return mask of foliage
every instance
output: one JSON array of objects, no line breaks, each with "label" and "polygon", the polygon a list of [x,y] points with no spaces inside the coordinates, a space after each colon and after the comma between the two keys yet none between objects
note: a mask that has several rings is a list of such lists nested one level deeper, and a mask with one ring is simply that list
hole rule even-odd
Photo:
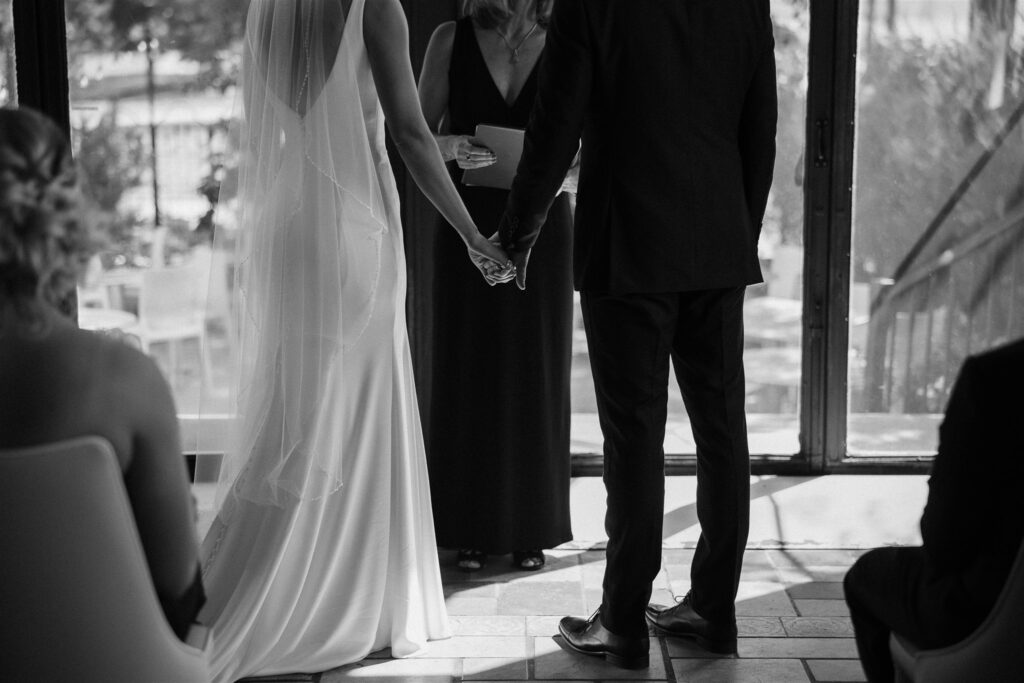
[{"label": "foliage", "polygon": [[[1000,22],[1007,5],[976,0],[977,24],[968,44],[900,38],[891,32],[870,40],[870,54],[858,54],[858,102],[856,136],[854,269],[860,273],[891,274],[1024,95],[1024,60],[1018,51],[1007,57],[1011,67],[1005,106],[993,111],[985,110],[984,99],[991,84],[991,45],[985,43],[986,26]],[[808,0],[776,0],[772,1],[779,105],[775,175],[764,228],[765,238],[775,244],[802,244],[803,226],[803,187],[809,28]],[[1007,208],[1023,194],[1020,135],[1012,136],[958,206],[933,246],[939,250]]]},{"label": "foliage", "polygon": [[82,55],[99,52],[129,52],[137,50],[149,33],[159,50],[177,50],[184,58],[201,64],[201,74],[191,86],[200,89],[210,87],[223,89],[234,83],[238,66],[231,41],[242,35],[249,0],[75,0],[67,2],[69,55],[71,59],[72,80],[76,81],[81,66],[79,62]]},{"label": "foliage", "polygon": [[[857,269],[865,273],[889,276],[993,139],[1020,100],[1010,96],[1001,108],[990,111],[983,104],[992,76],[986,51],[976,46],[956,43],[925,43],[918,39],[890,39],[875,43],[869,58],[862,58],[858,106],[854,249]],[[1019,193],[1022,169],[1019,136],[1010,138],[950,215],[930,252],[942,249],[1001,214]],[[1020,81],[1007,87],[1008,93],[1020,92]]]},{"label": "foliage", "polygon": [[[98,68],[87,63],[90,56],[142,51],[148,44],[155,54],[176,53],[184,60],[199,64],[199,77],[188,79],[159,79],[157,90],[194,91],[213,89],[223,92],[236,81],[238,68],[238,43],[242,37],[249,0],[66,0],[66,8],[71,80],[73,87],[87,86],[89,94],[83,96],[109,99],[115,113],[118,99],[141,95],[145,83],[138,78],[108,77],[102,84],[90,82]],[[97,127],[79,132],[82,140],[79,156],[87,166],[85,174],[93,179],[93,192],[102,208],[103,224],[110,245],[104,257],[119,265],[145,262],[146,243],[151,236],[137,217],[118,209],[125,191],[140,185],[149,165],[149,144],[143,143],[138,133],[115,127],[112,112]],[[166,254],[172,257],[192,239],[192,225],[164,214],[163,222],[167,230]],[[222,163],[211,158],[211,165]]]},{"label": "foliage", "polygon": [[227,148],[223,153],[210,155],[210,171],[200,181],[196,191],[208,201],[209,209],[200,219],[194,231],[201,236],[213,236],[219,203],[223,212],[226,208],[236,196],[238,184],[238,170],[239,149],[238,132],[236,128],[230,128],[226,122],[221,126],[227,131]]},{"label": "foliage", "polygon": [[96,206],[98,217],[98,227],[104,239],[103,256],[109,266],[116,264],[133,263],[138,255],[136,232],[140,224],[139,218],[120,208],[121,199],[127,191],[140,185],[147,155],[142,139],[136,131],[116,126],[113,112],[91,126],[83,126],[74,131],[77,162],[81,168],[87,194]]}]

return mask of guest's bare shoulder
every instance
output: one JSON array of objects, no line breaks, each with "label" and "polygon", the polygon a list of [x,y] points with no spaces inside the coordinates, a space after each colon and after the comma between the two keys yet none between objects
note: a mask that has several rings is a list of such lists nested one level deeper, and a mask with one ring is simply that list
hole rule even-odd
[{"label": "guest's bare shoulder", "polygon": [[156,362],[133,344],[130,337],[84,333],[89,335],[100,350],[99,355],[109,373],[108,378],[115,383],[130,397],[152,397],[154,392],[165,391],[167,384]]},{"label": "guest's bare shoulder", "polygon": [[111,410],[119,412],[119,419],[131,433],[133,444],[131,451],[136,453],[139,437],[155,431],[159,433],[177,433],[176,412],[170,388],[159,367],[155,361],[124,338],[93,334],[91,342],[100,350],[96,355],[102,368],[96,370],[103,373]]}]

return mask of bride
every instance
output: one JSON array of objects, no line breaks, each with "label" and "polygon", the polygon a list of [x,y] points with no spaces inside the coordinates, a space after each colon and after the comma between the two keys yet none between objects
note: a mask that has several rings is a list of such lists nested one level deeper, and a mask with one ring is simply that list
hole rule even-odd
[{"label": "bride", "polygon": [[228,681],[251,675],[322,671],[362,659],[370,652],[389,646],[395,657],[417,654],[428,640],[449,637],[436,551],[426,468],[404,314],[406,279],[397,189],[385,149],[385,121],[416,182],[465,241],[471,259],[491,282],[511,278],[506,256],[479,233],[453,187],[422,114],[409,61],[407,28],[399,0],[253,0],[247,18],[241,87],[243,103],[235,265],[236,350],[233,369],[235,413],[226,455],[219,461],[218,514],[201,548],[208,601],[199,619],[213,627],[212,672],[216,681]]}]

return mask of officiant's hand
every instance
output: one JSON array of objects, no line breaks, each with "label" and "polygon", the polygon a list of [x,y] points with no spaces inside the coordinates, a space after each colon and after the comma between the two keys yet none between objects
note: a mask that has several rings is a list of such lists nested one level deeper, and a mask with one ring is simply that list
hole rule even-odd
[{"label": "officiant's hand", "polygon": [[446,136],[445,143],[445,160],[455,160],[461,169],[472,169],[485,167],[494,164],[497,160],[496,154],[488,148],[477,144],[475,140],[469,136],[461,135]]},{"label": "officiant's hand", "polygon": [[515,271],[511,261],[502,248],[478,233],[467,241],[467,247],[471,261],[480,271],[486,281],[491,286],[509,281],[515,277]]}]

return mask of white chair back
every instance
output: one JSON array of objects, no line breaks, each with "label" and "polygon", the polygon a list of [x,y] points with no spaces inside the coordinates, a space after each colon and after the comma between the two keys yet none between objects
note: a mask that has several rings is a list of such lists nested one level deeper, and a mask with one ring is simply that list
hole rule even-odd
[{"label": "white chair back", "polygon": [[985,621],[967,639],[949,647],[932,650],[919,650],[904,639],[895,636],[889,641],[897,671],[897,680],[921,683],[962,683],[966,681],[984,681],[988,683],[1017,683],[1024,680],[1024,628],[1021,621],[1024,610],[1024,544],[1022,544],[999,598]]},{"label": "white chair back", "polygon": [[39,447],[0,451],[0,593],[0,681],[209,681],[206,653],[179,641],[164,617],[151,579],[115,453],[106,439],[86,437]]},{"label": "white chair back", "polygon": [[150,330],[167,330],[181,328],[194,328],[201,325],[204,315],[203,289],[206,282],[201,282],[195,269],[187,267],[143,270],[139,302],[139,320],[141,325]]}]

